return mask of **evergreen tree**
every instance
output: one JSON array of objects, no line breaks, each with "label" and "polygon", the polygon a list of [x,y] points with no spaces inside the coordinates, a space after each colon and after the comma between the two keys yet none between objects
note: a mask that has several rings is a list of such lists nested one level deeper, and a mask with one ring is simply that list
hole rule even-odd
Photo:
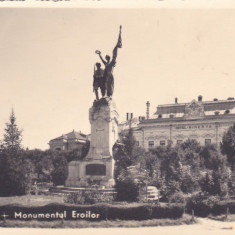
[{"label": "evergreen tree", "polygon": [[3,141],[3,145],[5,149],[12,150],[16,150],[16,151],[21,149],[22,134],[22,130],[18,130],[20,129],[17,127],[15,115],[13,110],[13,108],[10,116],[8,124],[7,122],[6,125],[5,132]]},{"label": "evergreen tree", "polygon": [[22,149],[21,145],[22,137],[22,131],[19,130],[16,124],[16,120],[15,115],[13,109],[10,116],[9,123],[6,124],[5,132],[3,142],[0,153],[0,196],[5,196],[22,195],[29,192],[31,185],[32,181],[31,176],[32,178],[32,172],[33,166],[30,160],[26,156],[26,152]]}]

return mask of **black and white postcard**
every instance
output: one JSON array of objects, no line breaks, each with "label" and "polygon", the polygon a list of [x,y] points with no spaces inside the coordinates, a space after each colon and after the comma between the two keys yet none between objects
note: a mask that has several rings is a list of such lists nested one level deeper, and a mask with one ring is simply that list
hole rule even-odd
[{"label": "black and white postcard", "polygon": [[0,7],[0,201],[0,233],[19,232],[23,233],[44,231],[50,234],[67,232],[81,234],[96,232],[118,234],[122,231],[132,234],[187,234],[210,233],[217,234],[234,232],[235,214],[235,46],[235,4],[230,1],[182,1],[158,0],[154,1],[60,0],[21,0],[0,0]]}]

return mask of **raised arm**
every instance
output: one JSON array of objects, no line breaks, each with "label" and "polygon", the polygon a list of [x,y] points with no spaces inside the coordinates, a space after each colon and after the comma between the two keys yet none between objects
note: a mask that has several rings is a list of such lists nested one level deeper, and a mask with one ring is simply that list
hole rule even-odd
[{"label": "raised arm", "polygon": [[107,63],[102,57],[100,52],[99,56],[104,65],[108,64]]}]

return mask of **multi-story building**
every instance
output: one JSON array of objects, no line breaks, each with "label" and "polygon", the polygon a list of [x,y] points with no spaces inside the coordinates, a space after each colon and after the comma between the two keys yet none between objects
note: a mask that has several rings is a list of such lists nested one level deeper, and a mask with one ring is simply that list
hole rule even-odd
[{"label": "multi-story building", "polygon": [[[218,147],[226,130],[235,123],[235,102],[234,98],[229,98],[226,100],[221,100],[215,99],[212,101],[203,101],[202,96],[198,96],[198,100],[193,100],[188,103],[178,103],[177,97],[174,104],[158,105],[156,111],[153,116],[150,117],[149,112],[149,102],[146,103],[147,107],[146,117],[141,116],[137,118],[133,118],[133,114],[127,114],[127,120],[118,124],[119,132],[128,130],[131,126],[138,145],[146,149],[147,150],[162,145],[162,146],[166,145],[170,142],[174,145],[179,144],[189,139],[195,139],[201,144],[216,144]],[[51,150],[66,150],[81,149],[84,144],[89,140],[90,135],[86,135],[79,132],[74,131],[51,140],[49,143]]]},{"label": "multi-story building", "polygon": [[88,140],[88,136],[80,132],[77,132],[73,130],[73,131],[66,134],[61,135],[61,136],[56,138],[49,141],[49,145],[51,150],[72,150],[76,149],[81,150],[84,145],[87,141]]},{"label": "multi-story building", "polygon": [[[168,141],[175,145],[181,143],[188,139],[195,139],[201,144],[210,144],[208,143],[219,145],[222,139],[224,133],[235,121],[235,102],[234,98],[229,98],[226,100],[221,100],[215,99],[212,101],[203,101],[200,95],[197,100],[193,100],[188,103],[178,103],[177,97],[174,104],[161,105],[157,106],[157,110],[152,118],[140,119],[140,121],[137,128],[133,128],[135,137],[138,145],[148,150],[149,149],[161,145],[167,145]],[[147,114],[149,109],[147,105]]]}]

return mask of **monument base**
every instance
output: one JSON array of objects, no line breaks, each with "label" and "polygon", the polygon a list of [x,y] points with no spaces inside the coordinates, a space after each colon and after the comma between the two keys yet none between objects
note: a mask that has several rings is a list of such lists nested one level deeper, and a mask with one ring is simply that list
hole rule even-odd
[{"label": "monument base", "polygon": [[111,188],[115,185],[114,176],[114,164],[115,162],[112,156],[113,152],[112,149],[114,145],[118,138],[118,114],[116,110],[116,106],[114,101],[110,98],[103,98],[98,101],[95,101],[93,105],[89,111],[89,117],[91,125],[91,137],[90,148],[87,156],[83,160],[77,161],[73,161],[68,164],[68,177],[65,185],[69,187],[89,187],[92,185],[96,185],[103,186],[107,188]]},{"label": "monument base", "polygon": [[113,179],[114,163],[115,162],[112,158],[110,159],[103,159],[105,160],[100,159],[94,160],[96,159],[88,160],[84,159],[83,161],[73,161],[68,164],[68,170],[69,174],[65,184],[68,187],[89,187],[97,185],[103,187],[108,188],[112,188],[115,184],[114,177]]}]

